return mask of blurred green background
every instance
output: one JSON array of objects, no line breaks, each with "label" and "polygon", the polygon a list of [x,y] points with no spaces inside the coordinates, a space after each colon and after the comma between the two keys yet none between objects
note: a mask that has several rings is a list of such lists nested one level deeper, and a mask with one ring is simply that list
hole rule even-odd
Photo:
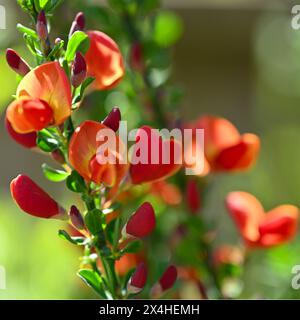
[{"label": "blurred green background", "polygon": [[[252,193],[260,199],[267,210],[285,202],[300,206],[300,30],[296,31],[291,28],[291,7],[298,1],[220,0],[171,0],[163,2],[165,7],[176,12],[184,23],[184,33],[173,52],[174,63],[172,81],[182,86],[186,94],[182,106],[186,121],[203,114],[215,114],[228,118],[243,132],[255,132],[261,137],[262,150],[256,167],[247,173],[235,175],[218,175],[213,177],[213,184],[202,210],[206,220],[215,224],[217,228],[217,243],[229,243],[236,244],[239,240],[236,230],[224,207],[224,199],[227,193],[234,190],[244,190]],[[20,172],[28,174],[64,204],[69,204],[73,201],[71,193],[62,192],[65,184],[55,185],[45,180],[39,167],[46,159],[44,155],[33,153],[18,146],[9,138],[4,128],[3,112],[10,101],[16,87],[15,75],[8,68],[4,58],[5,48],[12,47],[27,57],[28,53],[15,26],[18,21],[28,25],[28,19],[12,0],[1,0],[1,4],[5,6],[7,17],[7,30],[0,30],[0,107],[2,112],[0,130],[1,161],[0,174],[0,264],[6,268],[6,290],[0,290],[0,299],[53,299],[86,298],[94,297],[75,275],[78,267],[80,252],[57,237],[57,229],[62,227],[61,223],[31,218],[20,211],[9,197],[9,182]],[[291,288],[291,270],[294,264],[300,264],[300,237],[290,244],[273,249],[255,252],[247,263],[242,297],[249,298],[300,298],[300,292]],[[58,29],[66,33],[75,14],[78,2],[65,0],[59,9],[53,26],[55,35]],[[118,102],[125,119],[137,117],[137,110],[116,93],[97,103],[96,108],[108,109]],[[81,0],[80,5],[88,10],[90,5],[102,5],[103,1]]]}]

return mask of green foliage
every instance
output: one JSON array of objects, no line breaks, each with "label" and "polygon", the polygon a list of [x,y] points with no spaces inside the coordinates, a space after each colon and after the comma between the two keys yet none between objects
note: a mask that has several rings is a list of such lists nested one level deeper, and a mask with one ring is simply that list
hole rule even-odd
[{"label": "green foliage", "polygon": [[62,239],[66,240],[73,244],[78,245],[84,245],[88,242],[87,241],[85,237],[72,237],[64,230],[59,230],[58,232],[58,236]]},{"label": "green foliage", "polygon": [[70,174],[67,172],[62,170],[54,169],[46,164],[43,164],[42,167],[43,172],[46,178],[51,181],[56,182],[60,182],[65,180]]},{"label": "green foliage", "polygon": [[37,135],[37,144],[40,149],[45,152],[51,152],[59,148],[60,144],[59,142],[53,133],[50,129],[44,129],[40,131],[39,131]]},{"label": "green foliage", "polygon": [[139,252],[142,248],[142,242],[140,240],[137,240],[133,241],[129,242],[129,243],[123,250],[122,248],[121,254],[130,253],[135,253]]},{"label": "green foliage", "polygon": [[75,57],[76,52],[80,51],[81,53],[85,54],[88,49],[89,45],[89,39],[86,33],[85,33],[81,31],[75,31],[77,32],[73,33],[67,45],[67,47],[65,55],[65,59],[69,62],[73,61]]},{"label": "green foliage", "polygon": [[102,298],[106,299],[107,297],[103,287],[103,281],[100,276],[99,274],[92,270],[88,269],[80,269],[77,274],[84,282],[98,293]]},{"label": "green foliage", "polygon": [[163,47],[168,47],[174,45],[181,36],[183,32],[183,26],[182,22],[178,16],[172,12],[166,11],[159,13],[156,17],[155,21],[153,37],[157,44]]},{"label": "green foliage", "polygon": [[70,190],[76,193],[81,193],[85,192],[86,188],[85,182],[84,180],[77,171],[73,170],[71,174],[67,177],[66,184],[69,190]]},{"label": "green foliage", "polygon": [[86,214],[84,218],[85,223],[88,229],[93,235],[97,235],[102,232],[103,228],[102,226],[103,222],[103,216],[101,211],[97,209],[93,209]]}]

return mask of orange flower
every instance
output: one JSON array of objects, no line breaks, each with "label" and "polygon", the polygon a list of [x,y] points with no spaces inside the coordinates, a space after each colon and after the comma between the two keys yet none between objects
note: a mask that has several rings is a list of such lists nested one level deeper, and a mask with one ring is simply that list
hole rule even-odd
[{"label": "orange flower", "polygon": [[123,60],[120,50],[118,46],[110,37],[103,33],[99,31],[87,31],[90,41],[90,46],[85,56],[89,76],[95,77],[94,85],[95,89],[102,90],[110,89],[116,86],[120,82],[124,75],[125,71]]},{"label": "orange flower", "polygon": [[[204,152],[207,163],[205,165],[204,174],[210,171],[238,171],[245,170],[252,166],[256,160],[260,147],[260,139],[254,134],[247,133],[241,135],[235,127],[227,119],[209,116],[205,116],[194,122],[187,128],[198,129],[204,129]],[[191,145],[194,148],[196,148],[194,140]]]},{"label": "orange flower", "polygon": [[175,206],[180,204],[182,200],[182,195],[180,189],[174,184],[168,183],[168,182],[164,180],[153,182],[150,187],[150,192],[157,196],[157,197],[162,199],[166,204],[170,205]]},{"label": "orange flower", "polygon": [[253,247],[269,247],[287,242],[289,240],[296,234],[299,212],[297,207],[290,205],[282,205],[277,207],[266,213],[265,212],[260,202],[251,194],[244,192],[231,192],[226,199],[226,205],[239,230],[247,245]]},{"label": "orange flower", "polygon": [[244,259],[244,252],[238,247],[230,245],[223,245],[219,247],[213,252],[213,261],[216,266],[224,265],[225,264],[240,265],[243,263]]},{"label": "orange flower", "polygon": [[58,62],[51,62],[39,66],[27,73],[21,81],[17,89],[16,100],[11,103],[7,110],[7,118],[14,130],[19,133],[28,133],[40,130],[51,125],[58,125],[64,122],[65,119],[71,115],[71,90],[69,81],[63,69]]},{"label": "orange flower", "polygon": [[[70,141],[69,150],[69,159],[72,166],[79,172],[82,177],[88,181],[92,181],[98,184],[104,183],[106,185],[111,187],[118,184],[124,177],[128,169],[128,164],[122,164],[120,160],[124,152],[124,147],[123,143],[115,133],[113,130],[98,122],[92,121],[84,121],[75,131]],[[106,150],[109,154],[115,156],[115,164],[108,161],[101,165],[97,160],[100,155],[97,151],[105,142],[100,140],[109,132],[116,142],[115,150]],[[101,135],[101,131],[103,132],[103,136]]]}]

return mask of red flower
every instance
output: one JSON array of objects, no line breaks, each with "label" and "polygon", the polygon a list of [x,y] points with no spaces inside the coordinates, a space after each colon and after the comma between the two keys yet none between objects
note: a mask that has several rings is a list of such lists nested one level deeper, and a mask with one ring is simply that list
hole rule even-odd
[{"label": "red flower", "polygon": [[110,37],[103,33],[99,31],[87,31],[90,41],[90,46],[85,56],[89,76],[95,77],[94,85],[95,89],[102,90],[110,89],[116,86],[120,82],[124,75],[125,71],[123,60],[120,50],[118,46]]},{"label": "red flower", "polygon": [[[136,145],[135,143],[130,169],[131,180],[133,184],[138,184],[157,181],[168,177],[176,173],[181,168],[181,164],[178,161],[182,151],[180,143],[173,139],[171,140],[162,140],[157,131],[148,126],[143,126],[138,131],[136,135]],[[163,158],[165,154],[170,155],[168,163],[164,163]],[[152,157],[156,158],[157,162],[153,164]],[[153,151],[152,145],[156,148]]]},{"label": "red flower", "polygon": [[[209,116],[205,116],[190,125],[189,128],[196,129],[204,129],[204,149],[205,157],[207,162],[205,166],[205,173],[212,171],[238,171],[245,170],[251,167],[256,160],[260,147],[260,140],[256,135],[248,133],[241,135],[233,125],[227,119]],[[195,148],[194,143],[196,142],[192,140],[191,147]]]},{"label": "red flower", "polygon": [[147,269],[144,263],[142,262],[141,262],[136,269],[134,273],[130,279],[128,283],[127,288],[128,292],[133,293],[137,293],[141,291],[144,287],[146,283],[147,279]]},{"label": "red flower", "polygon": [[151,296],[154,298],[158,298],[163,293],[167,290],[171,288],[173,286],[177,279],[177,270],[175,266],[174,265],[170,265],[165,271],[160,279],[158,283],[155,284],[151,290]]},{"label": "red flower", "polygon": [[226,205],[242,236],[247,245],[251,247],[269,247],[282,244],[293,238],[296,233],[299,213],[299,211],[297,207],[290,205],[282,205],[277,207],[266,213],[265,212],[260,202],[251,194],[244,192],[231,192],[226,199]]},{"label": "red flower", "polygon": [[142,238],[148,235],[153,231],[155,227],[156,221],[154,210],[152,206],[149,202],[144,202],[137,210],[129,219],[126,225],[124,226],[123,231],[123,235],[126,237],[131,237]]},{"label": "red flower", "polygon": [[10,186],[11,192],[13,198],[21,209],[27,213],[34,216],[42,218],[48,218],[65,219],[67,218],[66,211],[53,199],[51,197],[26,175],[20,175],[13,179]]},{"label": "red flower", "polygon": [[71,82],[74,88],[75,87],[76,88],[80,86],[85,79],[86,78],[87,70],[86,63],[84,58],[80,52],[77,52],[75,56],[75,58],[72,67]]},{"label": "red flower", "polygon": [[[128,163],[124,164],[120,161],[124,154],[124,145],[120,139],[113,130],[98,122],[92,121],[84,121],[75,131],[70,141],[69,150],[69,159],[72,166],[79,172],[82,177],[88,181],[92,181],[98,184],[104,183],[106,185],[111,187],[119,184],[124,177],[128,170]],[[97,151],[105,141],[99,141],[102,129],[104,135],[109,131],[114,139],[115,144],[115,150],[108,150],[109,154],[114,156],[116,159],[115,164],[108,161],[104,164],[100,164],[97,160]],[[122,153],[118,153],[119,150]]]},{"label": "red flower", "polygon": [[182,197],[180,189],[174,184],[169,183],[164,180],[160,180],[153,183],[152,183],[150,187],[150,191],[159,198],[161,198],[166,204],[174,206],[180,204],[182,200]]},{"label": "red flower", "polygon": [[16,95],[16,100],[11,103],[7,110],[7,118],[14,130],[15,131],[22,134],[40,130],[50,125],[58,125],[64,122],[65,119],[71,115],[71,90],[69,81],[63,69],[58,62],[50,62],[45,64],[41,65],[27,73],[21,81],[18,87]]},{"label": "red flower", "polygon": [[32,148],[36,147],[37,134],[34,132],[23,134],[17,133],[12,127],[9,121],[5,117],[5,123],[6,129],[9,134],[11,138],[19,144],[27,148]]}]

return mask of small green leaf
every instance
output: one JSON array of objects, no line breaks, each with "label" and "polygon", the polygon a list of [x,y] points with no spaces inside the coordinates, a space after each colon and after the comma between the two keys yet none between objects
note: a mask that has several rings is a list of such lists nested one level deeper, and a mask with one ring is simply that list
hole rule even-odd
[{"label": "small green leaf", "polygon": [[92,270],[88,269],[80,269],[77,274],[85,283],[96,291],[102,298],[107,299],[107,296],[103,287],[104,284],[102,279],[99,274]]},{"label": "small green leaf", "polygon": [[35,31],[34,30],[24,26],[22,24],[18,23],[17,26],[17,30],[22,33],[25,34],[29,35],[33,38],[37,40],[38,38],[38,37]]},{"label": "small green leaf", "polygon": [[87,34],[81,31],[76,31],[71,37],[69,40],[65,56],[66,60],[69,62],[73,61],[76,53],[78,51],[82,51],[80,52],[85,53],[86,47],[89,46],[89,39]]},{"label": "small green leaf", "polygon": [[142,242],[140,240],[137,240],[130,242],[121,252],[122,255],[126,253],[135,253],[139,252],[142,248]]},{"label": "small green leaf", "polygon": [[67,177],[66,184],[69,190],[70,190],[77,193],[83,193],[86,189],[85,181],[84,180],[77,171],[73,170],[71,174]]},{"label": "small green leaf", "polygon": [[156,43],[163,47],[168,47],[176,43],[178,39],[179,39],[183,32],[183,25],[181,19],[175,14],[172,12],[166,11],[162,12],[156,17],[154,29],[153,36]]},{"label": "small green leaf", "polygon": [[108,240],[113,246],[115,248],[117,247],[120,234],[121,220],[120,218],[115,218],[117,219],[112,220],[107,226],[105,230],[106,231],[106,235]]},{"label": "small green leaf", "polygon": [[40,149],[46,152],[51,152],[59,148],[60,144],[60,143],[56,138],[51,132],[51,131],[47,129],[42,129],[44,130],[39,131],[37,135],[37,144]]},{"label": "small green leaf", "polygon": [[60,182],[65,180],[65,179],[71,174],[67,172],[62,170],[54,169],[47,165],[48,164],[43,164],[42,167],[43,172],[46,178],[51,181],[56,182]]},{"label": "small green leaf", "polygon": [[86,225],[88,229],[93,235],[98,235],[101,231],[102,233],[103,227],[102,228],[103,219],[102,213],[101,211],[97,209],[93,209],[86,214],[84,218],[85,222]]},{"label": "small green leaf", "polygon": [[83,237],[72,237],[64,230],[59,230],[58,235],[61,238],[68,241],[73,244],[78,245],[85,245],[87,242],[89,240]]}]

